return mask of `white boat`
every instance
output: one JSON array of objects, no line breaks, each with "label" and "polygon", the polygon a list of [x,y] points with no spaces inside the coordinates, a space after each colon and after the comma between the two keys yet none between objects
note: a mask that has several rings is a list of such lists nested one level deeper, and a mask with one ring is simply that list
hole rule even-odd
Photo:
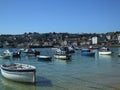
[{"label": "white boat", "polygon": [[0,58],[7,59],[11,58],[13,54],[13,53],[8,50],[5,50],[0,56]]},{"label": "white boat", "polygon": [[0,57],[0,58],[5,59],[10,59],[12,57],[8,55],[1,54]]},{"label": "white boat", "polygon": [[51,61],[52,57],[50,56],[40,55],[36,56],[38,57],[38,60],[47,61]]},{"label": "white boat", "polygon": [[12,56],[14,54],[8,50],[6,50],[2,53],[9,56]]},{"label": "white boat", "polygon": [[110,51],[99,51],[99,54],[102,55],[111,55],[113,53]]},{"label": "white boat", "polygon": [[70,59],[71,55],[69,54],[56,54],[55,53],[54,58],[59,59]]},{"label": "white boat", "polygon": [[2,76],[6,78],[14,81],[25,82],[31,83],[35,83],[36,79],[36,67],[30,65],[17,63],[12,63],[14,64],[6,65],[5,64],[1,65],[1,72]]},{"label": "white boat", "polygon": [[112,54],[112,50],[111,52],[108,48],[105,47],[102,47],[100,51],[99,52],[100,55],[111,55]]},{"label": "white boat", "polygon": [[71,54],[68,53],[67,55],[67,52],[60,49],[57,49],[55,55],[54,53],[54,58],[59,59],[70,59],[71,55]]}]

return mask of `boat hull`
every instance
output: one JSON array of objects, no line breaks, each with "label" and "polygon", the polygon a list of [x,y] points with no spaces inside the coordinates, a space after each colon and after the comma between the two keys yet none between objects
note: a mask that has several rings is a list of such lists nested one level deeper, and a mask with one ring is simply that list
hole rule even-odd
[{"label": "boat hull", "polygon": [[0,55],[0,58],[5,59],[10,59],[12,57],[10,56],[4,55]]},{"label": "boat hull", "polygon": [[15,81],[24,82],[31,83],[35,83],[36,79],[36,73],[35,75],[36,71],[37,70],[32,69],[34,70],[12,70],[6,69],[2,67],[1,68],[1,72],[2,76],[8,79]]},{"label": "boat hull", "polygon": [[90,50],[88,49],[81,49],[81,52],[90,52]]},{"label": "boat hull", "polygon": [[95,48],[87,48],[90,50],[95,50],[99,48],[95,47],[97,48],[93,47]]},{"label": "boat hull", "polygon": [[53,56],[57,59],[70,59],[71,56],[69,55],[57,55],[57,54]]},{"label": "boat hull", "polygon": [[98,53],[101,55],[111,55],[113,53],[111,51],[103,52],[103,51]]},{"label": "boat hull", "polygon": [[82,52],[81,55],[84,56],[95,56],[95,53],[93,52]]},{"label": "boat hull", "polygon": [[38,58],[38,60],[45,61],[51,61],[52,59],[52,57],[48,56],[37,56]]}]

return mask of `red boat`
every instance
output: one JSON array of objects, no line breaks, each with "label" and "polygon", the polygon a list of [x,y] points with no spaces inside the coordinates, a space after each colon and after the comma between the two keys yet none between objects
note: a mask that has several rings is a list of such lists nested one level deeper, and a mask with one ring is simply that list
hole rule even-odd
[{"label": "red boat", "polygon": [[89,46],[89,48],[87,49],[91,50],[98,49],[98,47]]}]

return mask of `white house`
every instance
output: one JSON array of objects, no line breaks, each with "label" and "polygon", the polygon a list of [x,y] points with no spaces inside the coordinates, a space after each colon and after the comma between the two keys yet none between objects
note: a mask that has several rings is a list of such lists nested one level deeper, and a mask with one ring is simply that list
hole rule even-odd
[{"label": "white house", "polygon": [[120,35],[118,35],[118,41],[120,44]]},{"label": "white house", "polygon": [[92,37],[92,44],[97,44],[98,42],[98,37]]},{"label": "white house", "polygon": [[105,37],[109,40],[112,38],[110,37],[112,36],[108,35]]}]

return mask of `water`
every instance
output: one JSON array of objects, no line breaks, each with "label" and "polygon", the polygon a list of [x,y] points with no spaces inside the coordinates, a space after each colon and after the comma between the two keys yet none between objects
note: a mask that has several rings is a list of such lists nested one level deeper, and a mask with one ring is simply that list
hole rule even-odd
[{"label": "water", "polygon": [[[6,63],[10,63],[15,62],[28,64],[36,66],[37,70],[36,75],[37,79],[36,80],[36,84],[29,84],[16,82],[6,79],[0,75],[0,90],[120,90],[120,57],[117,56],[119,52],[120,54],[120,48],[112,48],[110,49],[114,52],[113,55],[109,56],[99,56],[97,50],[95,50],[96,54],[95,57],[89,57],[81,56],[80,51],[81,50],[75,51],[77,52],[73,54],[71,60],[68,61],[64,60],[58,60],[53,58],[51,62],[38,61],[38,60],[36,57],[30,56],[29,57],[24,55],[23,54],[21,58],[16,58],[8,60],[6,58],[5,60],[1,59],[0,60],[0,64]],[[47,49],[43,48],[45,49],[36,49],[41,51],[41,55],[49,55],[53,57],[55,51],[49,48]],[[6,49],[0,49],[0,52],[2,52]]]}]

